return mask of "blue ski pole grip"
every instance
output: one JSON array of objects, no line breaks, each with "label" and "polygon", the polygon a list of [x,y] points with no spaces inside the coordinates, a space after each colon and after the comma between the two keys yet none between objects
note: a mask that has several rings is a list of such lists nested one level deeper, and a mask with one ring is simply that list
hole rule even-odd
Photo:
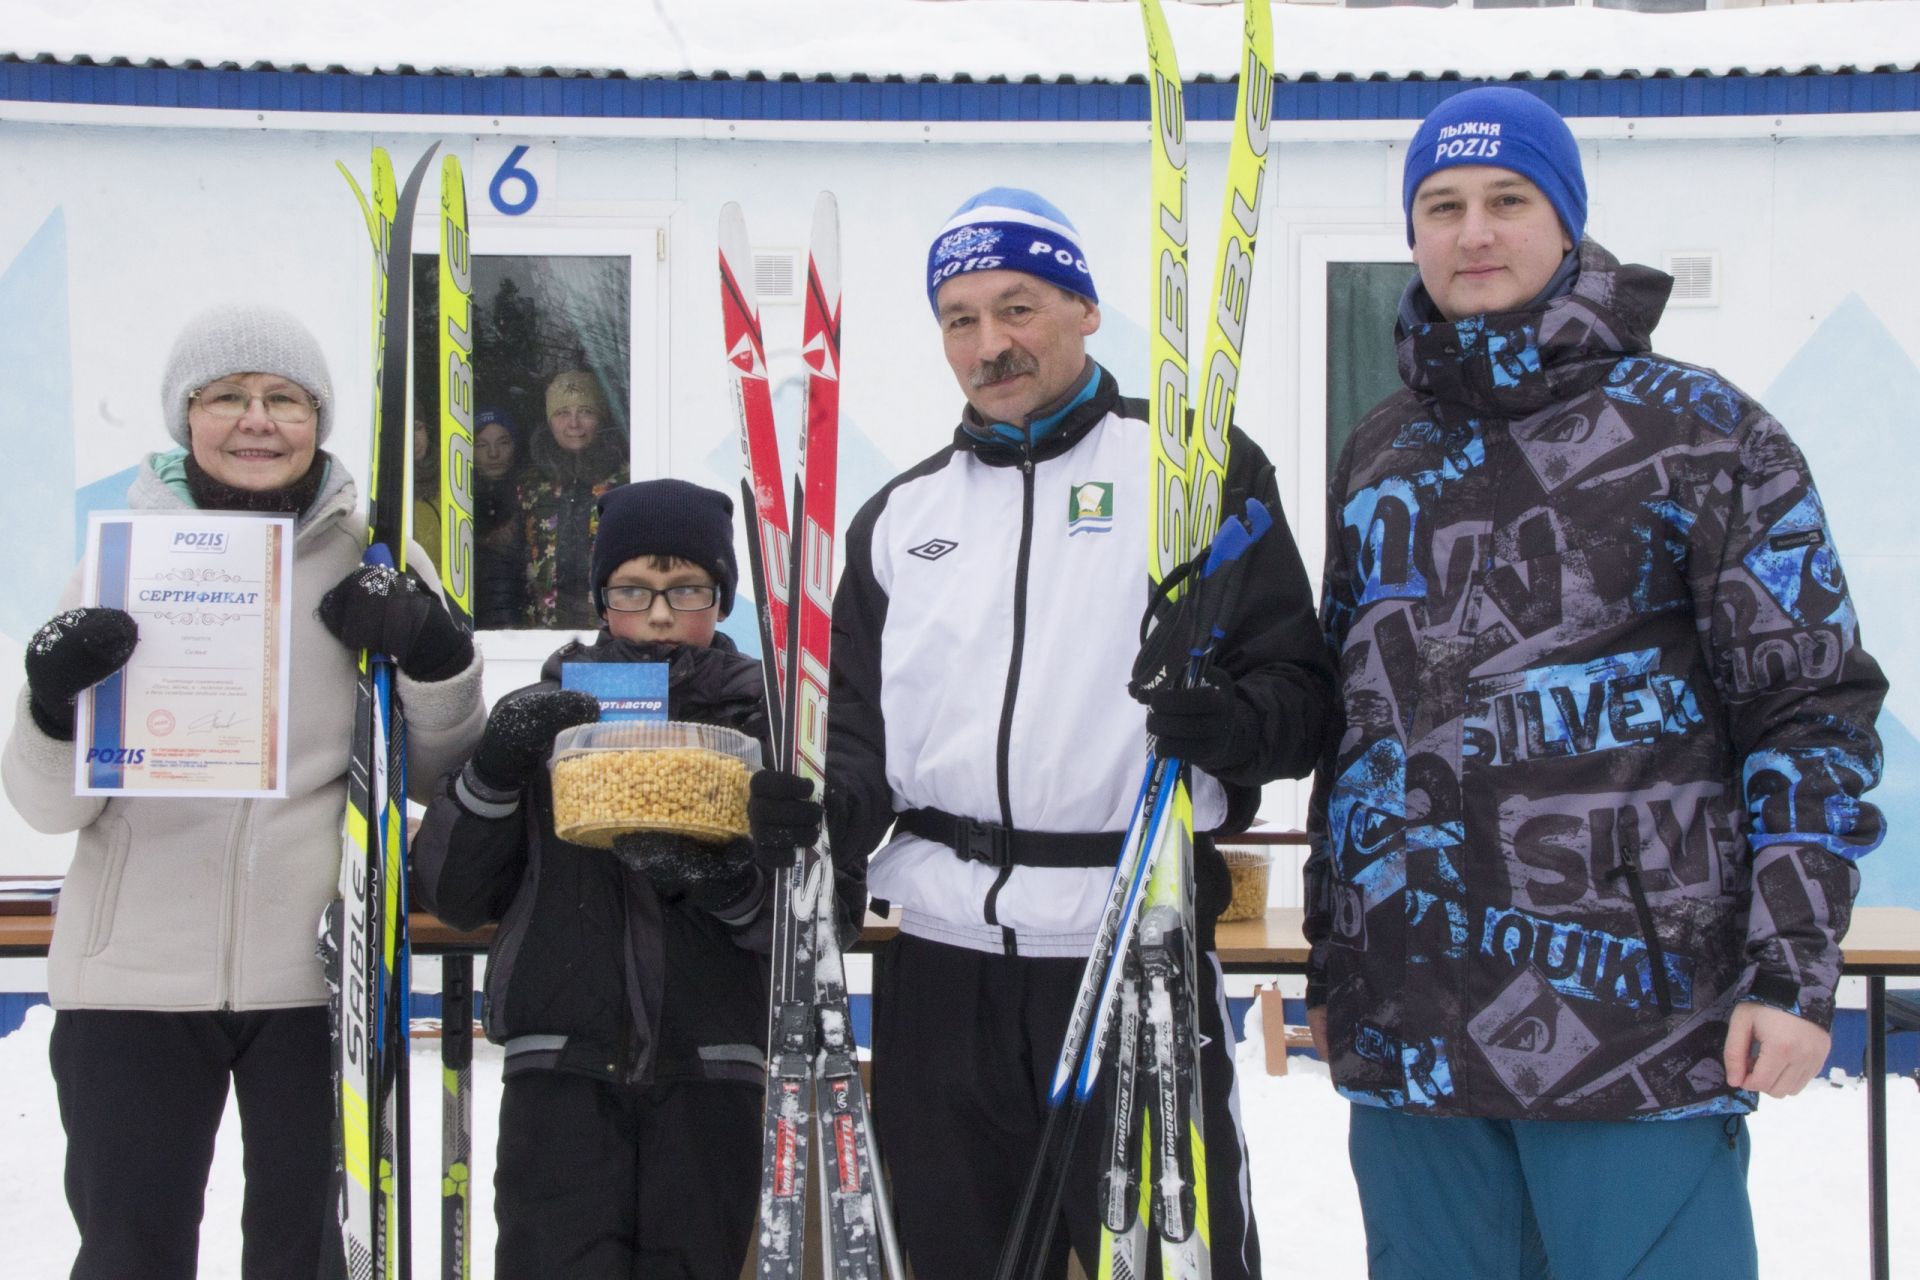
[{"label": "blue ski pole grip", "polygon": [[[391,552],[385,543],[377,542],[370,544],[363,556],[363,564],[391,568],[395,567]],[[370,659],[376,663],[389,664],[393,662],[391,655],[378,650],[368,650]]]},{"label": "blue ski pole grip", "polygon": [[1259,499],[1248,497],[1244,516],[1231,517],[1222,525],[1215,538],[1200,590],[1204,595],[1206,606],[1202,616],[1206,628],[1199,642],[1189,651],[1192,661],[1191,678],[1198,680],[1207,657],[1226,634],[1226,628],[1236,613],[1241,592],[1241,573],[1214,576],[1216,568],[1223,568],[1237,561],[1273,527],[1273,519],[1267,507]]},{"label": "blue ski pole grip", "polygon": [[1209,546],[1209,553],[1201,574],[1202,579],[1211,577],[1224,565],[1238,559],[1252,543],[1253,539],[1240,517],[1228,518],[1219,528]]},{"label": "blue ski pole grip", "polygon": [[1272,517],[1265,505],[1255,497],[1247,499],[1245,516],[1230,517],[1220,526],[1209,546],[1209,554],[1202,573],[1203,578],[1211,576],[1222,565],[1238,559],[1272,527]]},{"label": "blue ski pole grip", "polygon": [[1248,497],[1244,519],[1250,531],[1251,540],[1257,541],[1269,531],[1274,523],[1272,515],[1266,505],[1259,498]]}]

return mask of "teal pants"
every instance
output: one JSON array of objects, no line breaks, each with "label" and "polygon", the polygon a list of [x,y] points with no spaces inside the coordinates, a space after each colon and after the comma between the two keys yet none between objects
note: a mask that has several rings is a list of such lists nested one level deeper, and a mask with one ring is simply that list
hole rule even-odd
[{"label": "teal pants", "polygon": [[1361,1201],[1372,1280],[1757,1280],[1757,1256],[1746,1182],[1750,1140],[1740,1116],[1640,1122],[1503,1121],[1428,1116],[1357,1104],[1352,1107],[1349,1150]]}]

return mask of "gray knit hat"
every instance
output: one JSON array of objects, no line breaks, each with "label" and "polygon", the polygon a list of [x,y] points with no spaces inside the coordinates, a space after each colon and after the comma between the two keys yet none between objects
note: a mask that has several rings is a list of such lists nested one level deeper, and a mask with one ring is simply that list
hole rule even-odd
[{"label": "gray knit hat", "polygon": [[172,439],[189,448],[188,397],[215,379],[236,373],[267,373],[290,379],[314,396],[318,405],[315,432],[316,446],[325,444],[331,425],[331,381],[325,357],[316,339],[300,320],[280,308],[255,304],[230,304],[203,311],[184,326],[173,344],[162,383],[163,416]]}]

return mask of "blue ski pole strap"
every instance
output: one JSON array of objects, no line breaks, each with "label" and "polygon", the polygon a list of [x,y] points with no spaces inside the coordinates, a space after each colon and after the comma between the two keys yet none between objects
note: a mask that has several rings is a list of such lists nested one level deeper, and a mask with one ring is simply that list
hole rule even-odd
[{"label": "blue ski pole strap", "polygon": [[[1249,497],[1244,515],[1226,519],[1205,551],[1168,574],[1151,595],[1143,622],[1141,647],[1128,682],[1129,694],[1144,704],[1156,692],[1192,679],[1233,618],[1240,592],[1241,571],[1247,552],[1272,528],[1273,518],[1264,503]],[[1190,588],[1175,601],[1169,598],[1183,582]]]}]

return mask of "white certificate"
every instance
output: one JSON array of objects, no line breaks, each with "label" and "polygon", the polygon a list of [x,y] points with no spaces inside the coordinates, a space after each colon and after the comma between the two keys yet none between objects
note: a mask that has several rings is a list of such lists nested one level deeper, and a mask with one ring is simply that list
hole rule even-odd
[{"label": "white certificate", "polygon": [[129,612],[140,635],[129,664],[79,699],[76,739],[76,795],[138,794],[189,797],[278,797],[286,795],[286,723],[294,521],[289,517],[191,511],[91,513],[89,520],[83,600]]}]

